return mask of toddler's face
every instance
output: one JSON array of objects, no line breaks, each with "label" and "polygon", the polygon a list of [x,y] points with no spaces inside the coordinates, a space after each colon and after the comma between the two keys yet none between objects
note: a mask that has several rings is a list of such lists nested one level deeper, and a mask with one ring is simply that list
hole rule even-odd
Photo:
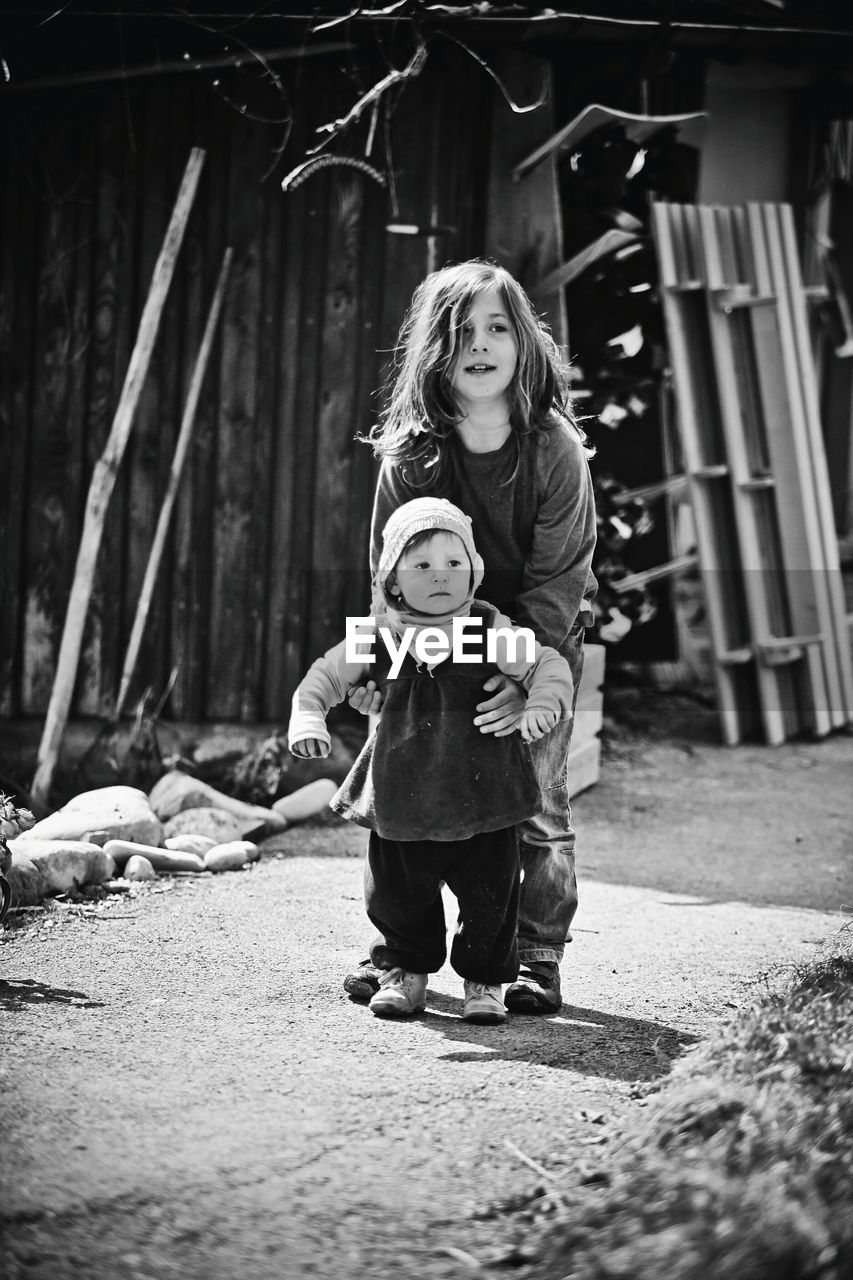
[{"label": "toddler's face", "polygon": [[455,534],[440,529],[418,546],[404,551],[396,565],[396,581],[403,603],[414,612],[439,615],[457,610],[465,603],[470,589],[471,566],[463,541]]}]

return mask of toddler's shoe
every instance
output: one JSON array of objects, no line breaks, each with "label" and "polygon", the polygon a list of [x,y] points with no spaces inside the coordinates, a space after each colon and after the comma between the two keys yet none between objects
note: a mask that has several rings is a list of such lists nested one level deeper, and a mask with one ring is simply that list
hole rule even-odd
[{"label": "toddler's shoe", "polygon": [[343,983],[344,990],[348,993],[353,1000],[368,1002],[379,990],[380,982],[386,971],[378,968],[372,964],[370,960],[365,960],[346,976]]},{"label": "toddler's shoe", "polygon": [[462,1019],[469,1022],[484,1024],[505,1023],[507,1015],[502,995],[502,985],[492,985],[464,980],[464,1002]]},{"label": "toddler's shoe", "polygon": [[558,1012],[562,1004],[559,966],[555,962],[539,961],[525,964],[516,981],[508,986],[505,996],[505,1005],[512,1013],[533,1014],[552,1014]]},{"label": "toddler's shoe", "polygon": [[409,972],[399,967],[382,973],[378,991],[370,1000],[369,1007],[374,1014],[384,1017],[403,1017],[412,1015],[425,1010],[426,1003],[427,974]]}]

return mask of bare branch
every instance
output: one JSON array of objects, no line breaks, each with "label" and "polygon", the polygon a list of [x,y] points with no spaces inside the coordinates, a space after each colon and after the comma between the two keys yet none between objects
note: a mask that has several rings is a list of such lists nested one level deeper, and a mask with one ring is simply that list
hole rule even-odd
[{"label": "bare branch", "polygon": [[520,106],[514,100],[498,75],[488,64],[485,60],[466,44],[455,36],[450,35],[446,32],[442,31],[437,33],[456,44],[472,57],[487,73],[494,80],[510,108],[514,113],[521,114],[528,113],[537,109],[545,103],[547,96],[547,82],[543,77],[543,87],[537,100],[528,105]]},{"label": "bare branch", "polygon": [[346,14],[337,16],[321,22],[311,28],[312,35],[322,31],[327,30],[355,19],[362,11],[360,7],[356,7]]},{"label": "bare branch", "polygon": [[372,152],[379,115],[380,105],[380,101],[378,100],[374,103],[373,107],[369,129],[368,137],[365,148],[365,156],[369,157]]},{"label": "bare branch", "polygon": [[308,154],[313,154],[339,133],[360,118],[365,109],[380,98],[394,85],[413,78],[420,74],[426,62],[428,50],[426,44],[420,43],[408,65],[402,70],[393,69],[356,102],[347,115],[336,120],[320,126],[316,129],[316,133],[325,133],[329,136]]},{"label": "bare branch", "polygon": [[395,2],[382,9],[373,9],[366,11],[360,6],[353,8],[349,13],[330,18],[320,22],[312,28],[312,34],[319,32],[350,21],[360,16],[364,16],[373,19],[390,17],[401,10],[409,7],[411,0],[395,0]]}]

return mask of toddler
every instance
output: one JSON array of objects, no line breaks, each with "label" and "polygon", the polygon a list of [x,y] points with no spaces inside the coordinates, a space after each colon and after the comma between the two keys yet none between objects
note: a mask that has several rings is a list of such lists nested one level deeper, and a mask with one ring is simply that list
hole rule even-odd
[{"label": "toddler", "polygon": [[[440,888],[445,882],[458,900],[459,917],[451,949],[451,964],[464,980],[464,1020],[493,1023],[506,1020],[502,984],[516,980],[519,861],[515,825],[538,812],[542,802],[528,746],[572,714],[573,683],[569,665],[555,650],[543,646],[475,594],[484,570],[474,545],[471,520],[456,506],[442,498],[417,498],[398,507],[387,521],[374,587],[385,611],[360,621],[358,657],[342,641],[314,663],[294,695],[289,731],[290,750],[299,757],[326,756],[331,744],[325,721],[329,709],[343,701],[351,686],[370,677],[384,693],[382,716],[330,806],[370,831],[365,872],[365,909],[379,933],[371,949],[371,963],[384,974],[369,1006],[377,1016],[406,1016],[425,1009],[428,973],[440,970],[446,956],[446,929]],[[497,671],[515,678],[528,695],[516,735],[484,735],[473,723],[484,678]]]}]

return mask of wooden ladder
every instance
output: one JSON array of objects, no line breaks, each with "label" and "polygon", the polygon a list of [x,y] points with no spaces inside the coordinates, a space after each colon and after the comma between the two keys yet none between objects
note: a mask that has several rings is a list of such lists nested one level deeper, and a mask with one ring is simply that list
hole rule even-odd
[{"label": "wooden ladder", "polygon": [[805,303],[790,207],[771,204],[726,208],[656,203],[651,210],[659,260],[662,296],[676,391],[677,417],[695,520],[700,570],[705,590],[724,738],[733,745],[760,728],[771,745],[804,731],[820,736],[853,720],[853,681],[842,587],[807,326]]}]

